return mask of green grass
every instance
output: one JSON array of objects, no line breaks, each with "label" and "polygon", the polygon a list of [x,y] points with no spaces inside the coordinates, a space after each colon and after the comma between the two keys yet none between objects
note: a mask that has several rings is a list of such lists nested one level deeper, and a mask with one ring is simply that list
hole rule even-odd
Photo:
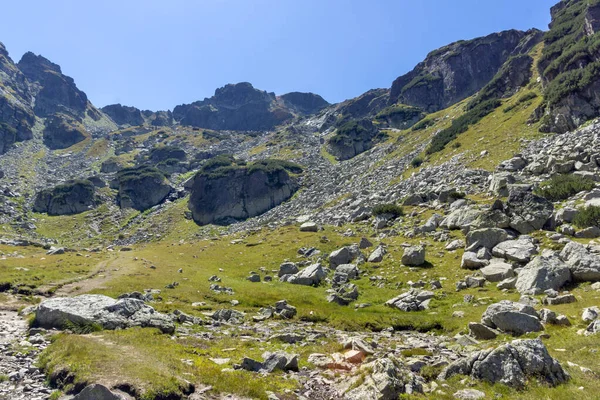
[{"label": "green grass", "polygon": [[573,222],[577,227],[581,228],[596,227],[600,227],[600,207],[596,206],[588,206],[580,209]]}]

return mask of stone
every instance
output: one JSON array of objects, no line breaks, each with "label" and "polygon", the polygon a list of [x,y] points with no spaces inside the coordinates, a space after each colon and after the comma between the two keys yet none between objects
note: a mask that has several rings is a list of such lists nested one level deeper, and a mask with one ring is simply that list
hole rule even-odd
[{"label": "stone", "polygon": [[583,245],[579,243],[570,241],[559,254],[569,267],[573,278],[576,281],[600,281],[600,256],[592,253]]},{"label": "stone", "polygon": [[287,282],[300,285],[311,286],[318,286],[322,280],[326,278],[326,274],[321,265],[322,264],[317,263],[309,266],[304,269],[296,274],[291,276],[287,281]]},{"label": "stone", "polygon": [[405,312],[420,311],[424,310],[428,308],[429,301],[436,295],[432,292],[426,291],[420,291],[416,289],[413,289],[389,300],[384,304],[387,306],[398,309]]},{"label": "stone", "polygon": [[245,317],[244,313],[240,312],[236,310],[228,309],[221,309],[214,312],[211,317],[214,321],[225,322],[232,324],[238,324],[243,322]]},{"label": "stone", "polygon": [[425,248],[422,246],[411,246],[404,249],[404,252],[401,261],[402,264],[408,266],[419,266],[425,264]]},{"label": "stone", "polygon": [[299,229],[302,232],[318,232],[319,228],[317,224],[313,222],[306,222],[302,224]]},{"label": "stone", "polygon": [[594,239],[600,237],[600,228],[595,226],[591,226],[591,227],[586,228],[576,232],[574,236],[577,238]]},{"label": "stone", "polygon": [[470,322],[468,326],[470,335],[474,337],[475,339],[480,340],[494,340],[497,336],[497,332],[491,328],[485,325],[480,323]]},{"label": "stone", "polygon": [[278,277],[281,277],[285,275],[291,275],[295,274],[299,272],[299,268],[298,267],[295,263],[289,262],[285,262],[280,265],[280,267],[278,273]]},{"label": "stone", "polygon": [[43,190],[37,193],[33,206],[34,211],[40,213],[47,213],[54,216],[61,215],[70,215],[77,214],[94,209],[99,202],[95,194],[95,187],[90,181],[84,180],[78,180],[76,181],[71,181],[53,188]]},{"label": "stone", "polygon": [[465,247],[465,242],[461,239],[457,239],[447,244],[445,248],[446,250],[451,251],[457,250]]},{"label": "stone", "polygon": [[364,249],[369,248],[373,246],[372,242],[370,242],[367,238],[363,237],[360,240],[359,244],[359,248],[362,249]]},{"label": "stone", "polygon": [[505,241],[493,247],[492,254],[496,257],[504,258],[504,259],[521,263],[528,263],[534,255],[538,253],[537,248],[530,237],[521,237],[518,239]]},{"label": "stone", "polygon": [[477,219],[480,214],[480,211],[470,207],[462,207],[453,211],[440,223],[440,227],[453,230],[454,229],[463,229],[469,227],[471,223]]},{"label": "stone", "polygon": [[74,396],[72,400],[128,400],[132,399],[132,397],[123,393],[119,393],[113,392],[106,387],[102,385],[98,384],[92,384],[87,386],[78,394]]},{"label": "stone", "polygon": [[574,295],[572,294],[564,294],[566,295],[561,295],[554,297],[545,297],[542,302],[547,305],[556,305],[573,303],[577,301]]},{"label": "stone", "polygon": [[534,231],[542,229],[546,223],[551,217],[553,213],[554,207],[551,202],[544,198],[525,190],[516,190],[510,194],[506,204],[507,206],[507,214],[510,218],[510,227],[523,234],[528,234]]},{"label": "stone", "polygon": [[332,252],[329,256],[330,268],[335,269],[338,265],[345,264],[350,264],[353,259],[353,255],[348,247],[343,247],[339,249]]},{"label": "stone", "polygon": [[522,294],[528,294],[535,295],[540,294],[549,289],[558,290],[571,280],[571,272],[568,265],[563,262],[555,253],[545,253],[536,257],[530,262],[519,272],[516,284],[516,289]]},{"label": "stone", "polygon": [[467,234],[466,239],[466,248],[474,250],[483,247],[490,250],[500,243],[505,241],[509,238],[508,234],[504,229],[496,228],[487,228],[483,229],[473,230]]},{"label": "stone", "polygon": [[423,389],[424,380],[413,373],[409,370],[403,368],[401,363],[390,355],[383,358],[379,358],[372,362],[362,366],[362,368],[367,374],[362,384],[346,393],[346,397],[350,400],[362,400],[366,399],[381,400],[394,400],[399,398],[401,394],[407,393],[408,394],[421,393]]},{"label": "stone", "polygon": [[498,282],[514,277],[515,275],[514,271],[511,265],[503,262],[494,262],[480,270],[484,278],[490,282]]},{"label": "stone", "polygon": [[582,320],[585,322],[590,322],[596,320],[600,315],[600,308],[595,306],[591,307],[589,307],[584,309],[582,315]]},{"label": "stone", "polygon": [[472,389],[464,389],[456,392],[453,395],[454,398],[460,400],[478,400],[487,398],[485,393],[478,390]]},{"label": "stone", "polygon": [[519,335],[529,332],[538,332],[544,329],[540,321],[538,316],[533,307],[519,303],[515,303],[507,300],[503,300],[498,303],[494,303],[488,307],[482,316],[481,322],[488,327],[501,330],[501,331]]},{"label": "stone", "polygon": [[369,262],[374,263],[378,263],[382,261],[384,256],[387,252],[387,251],[384,246],[380,245],[370,254],[370,255],[367,260]]},{"label": "stone", "polygon": [[167,315],[156,312],[153,308],[140,300],[128,298],[116,300],[102,295],[82,295],[70,298],[54,298],[43,301],[36,310],[36,322],[42,327],[47,328],[66,329],[65,323],[71,323],[77,325],[88,325],[97,324],[104,329],[114,330],[137,326],[158,328],[165,333],[173,333],[175,328],[173,322]]},{"label": "stone", "polygon": [[479,269],[487,266],[491,263],[487,260],[478,258],[477,253],[471,252],[466,250],[463,254],[461,262],[461,268],[466,269]]},{"label": "stone", "polygon": [[518,389],[524,388],[528,378],[539,378],[551,386],[556,386],[566,382],[571,378],[557,360],[551,357],[540,339],[526,339],[522,340],[515,340],[491,350],[484,350],[473,353],[469,358],[464,358],[454,362],[444,369],[438,379],[445,380],[455,375],[468,375],[475,379],[485,381],[492,384],[499,383]]}]

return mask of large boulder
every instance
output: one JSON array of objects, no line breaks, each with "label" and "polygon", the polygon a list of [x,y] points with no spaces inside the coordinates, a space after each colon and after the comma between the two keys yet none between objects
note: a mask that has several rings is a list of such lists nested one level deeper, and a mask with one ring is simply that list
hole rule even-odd
[{"label": "large boulder", "polygon": [[205,165],[193,178],[188,206],[196,223],[203,225],[212,223],[221,224],[226,224],[236,220],[242,220],[259,215],[275,207],[288,199],[298,190],[299,186],[296,180],[289,173],[298,173],[302,171],[300,167],[294,164],[279,160],[262,160],[249,165],[242,165],[231,157],[222,156]]},{"label": "large boulder", "polygon": [[503,300],[498,303],[494,303],[488,307],[482,316],[481,322],[488,327],[516,335],[521,335],[525,333],[542,331],[544,329],[535,310],[530,306],[524,304],[512,302],[507,300]]},{"label": "large boulder", "polygon": [[81,122],[74,118],[64,114],[55,114],[47,118],[43,134],[44,144],[51,149],[63,149],[68,148],[84,140],[90,136],[86,131]]},{"label": "large boulder", "polygon": [[328,141],[327,151],[341,161],[349,159],[372,148],[382,137],[379,133],[377,129],[368,118],[363,120],[351,121],[346,123],[337,129],[335,133]]},{"label": "large boulder", "polygon": [[134,398],[122,392],[112,391],[105,386],[98,384],[92,384],[87,386],[80,392],[71,399],[74,400],[132,400]]},{"label": "large boulder", "polygon": [[156,312],[152,307],[147,305],[141,300],[130,298],[125,298],[117,300],[103,295],[82,295],[70,298],[54,298],[43,301],[37,308],[35,321],[40,327],[47,328],[65,329],[71,326],[81,326],[97,324],[104,329],[114,330],[138,326],[158,328],[165,333],[174,333],[174,325],[171,319],[166,315]]},{"label": "large boulder", "polygon": [[484,278],[490,282],[499,282],[504,280],[510,278],[514,277],[515,275],[512,265],[502,262],[495,261],[491,263],[487,266],[481,269],[480,271]]},{"label": "large boulder", "polygon": [[506,204],[507,208],[507,213],[510,218],[510,227],[522,234],[528,234],[534,231],[542,229],[546,223],[552,216],[554,209],[553,203],[542,197],[536,195],[526,190],[515,190],[510,193]]},{"label": "large boulder", "polygon": [[166,199],[171,190],[171,187],[163,174],[154,168],[144,166],[139,167],[122,169],[117,175],[118,187],[118,197],[121,208],[133,208],[137,210],[143,211],[159,204]]},{"label": "large boulder", "polygon": [[536,257],[523,268],[519,273],[516,284],[516,289],[522,294],[527,294],[536,295],[544,293],[548,289],[558,290],[571,280],[571,272],[568,265],[561,260],[557,255],[551,252],[546,252],[541,255]]},{"label": "large boulder", "polygon": [[504,344],[494,349],[480,351],[473,353],[470,357],[461,359],[449,365],[441,374],[439,378],[444,380],[456,375],[468,375],[475,379],[485,381],[492,384],[501,383],[514,388],[523,389],[529,378],[536,378],[547,384],[554,386],[567,382],[570,378],[568,374],[561,366],[558,361],[550,356],[547,349],[540,339],[515,340],[510,343]]},{"label": "large boulder", "polygon": [[33,207],[34,212],[45,213],[52,215],[68,215],[81,213],[89,210],[95,207],[98,202],[95,193],[95,187],[90,181],[84,180],[80,180],[63,184],[50,189],[46,189],[39,192],[36,196]]},{"label": "large boulder", "polygon": [[504,229],[496,228],[487,228],[485,229],[471,230],[466,237],[466,244],[467,248],[472,249],[476,249],[482,247],[490,250],[498,244],[505,241],[509,238],[508,233]]},{"label": "large boulder", "polygon": [[576,242],[569,242],[563,249],[560,254],[561,258],[567,263],[571,271],[573,279],[577,281],[600,281],[600,256],[589,252],[585,246]]},{"label": "large boulder", "polygon": [[283,281],[294,284],[309,286],[318,286],[321,282],[327,275],[321,264],[317,263],[309,266],[295,274],[291,275],[284,275],[279,279]]},{"label": "large boulder", "polygon": [[522,236],[516,240],[510,240],[500,243],[491,249],[494,256],[521,263],[528,263],[534,255],[538,253],[537,247],[534,243],[532,238],[527,236]]},{"label": "large boulder", "polygon": [[453,211],[440,223],[440,227],[453,230],[454,229],[463,229],[468,227],[478,218],[482,211],[469,207],[462,207]]},{"label": "large boulder", "polygon": [[348,264],[357,258],[363,256],[358,245],[352,245],[350,246],[345,246],[334,251],[330,253],[329,258],[330,267],[335,270],[339,265]]},{"label": "large boulder", "polygon": [[404,252],[401,261],[402,264],[408,266],[419,266],[425,264],[425,248],[422,246],[411,246],[404,249]]}]

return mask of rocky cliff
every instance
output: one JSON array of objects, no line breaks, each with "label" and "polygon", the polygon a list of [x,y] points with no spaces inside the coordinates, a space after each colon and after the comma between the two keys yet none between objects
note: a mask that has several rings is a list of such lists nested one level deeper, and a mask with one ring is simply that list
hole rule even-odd
[{"label": "rocky cliff", "polygon": [[53,150],[58,149],[64,149],[69,147],[86,139],[89,135],[81,123],[78,119],[61,113],[57,113],[47,118],[45,123],[45,127],[43,133],[44,144]]},{"label": "rocky cliff", "polygon": [[181,105],[174,108],[173,113],[173,118],[181,124],[210,129],[221,130],[243,130],[252,131],[273,129],[277,125],[290,120],[297,113],[302,114],[320,109],[328,104],[319,96],[308,93],[291,93],[278,98],[274,93],[270,93],[256,89],[248,82],[229,84],[216,90],[214,96],[188,105]]},{"label": "rocky cliff", "polygon": [[370,120],[366,119],[355,121],[351,121],[344,124],[336,130],[335,134],[329,139],[327,148],[328,152],[334,156],[340,161],[347,160],[370,149],[379,141],[384,137],[373,124]]},{"label": "rocky cliff", "polygon": [[172,189],[164,175],[159,171],[154,168],[143,166],[124,169],[118,172],[117,176],[118,196],[118,201],[121,208],[132,208],[142,211],[161,203],[168,195]]},{"label": "rocky cliff", "polygon": [[390,95],[390,103],[401,103],[418,107],[428,112],[438,111],[458,102],[476,93],[489,83],[508,59],[512,56],[526,53],[541,40],[542,34],[539,30],[531,30],[526,32],[515,30],[510,30],[471,40],[456,42],[432,52],[410,72],[396,79],[392,85]]},{"label": "rocky cliff", "polygon": [[30,92],[26,78],[13,62],[3,44],[0,42],[0,154],[4,153],[16,142],[33,138],[32,127],[35,121],[35,115],[32,108],[33,99]]},{"label": "rocky cliff", "polygon": [[545,114],[541,131],[562,133],[575,128],[588,120],[600,116],[600,34],[600,5],[598,1],[573,0],[562,1],[551,9],[552,20],[549,31],[544,35],[544,48],[538,67],[545,88],[544,92],[545,102],[544,108],[536,113],[538,115]]},{"label": "rocky cliff", "polygon": [[302,168],[279,160],[264,160],[247,166],[236,163],[233,159],[221,156],[208,164],[197,174],[189,184],[191,193],[188,205],[194,220],[201,225],[213,223],[220,224],[225,224],[259,215],[271,209],[289,199],[299,187],[295,179],[290,176],[289,172],[300,172]]},{"label": "rocky cliff", "polygon": [[47,213],[50,215],[68,215],[81,213],[89,210],[95,207],[98,201],[95,195],[95,187],[90,181],[84,180],[79,180],[71,182],[48,189],[40,191],[36,196],[33,208],[34,212]]},{"label": "rocky cliff", "polygon": [[154,126],[170,126],[173,122],[171,111],[159,111],[155,112],[148,110],[142,111],[135,107],[120,105],[122,104],[114,104],[103,107],[102,111],[107,115],[118,125],[122,127],[127,126],[136,126],[146,124]]}]

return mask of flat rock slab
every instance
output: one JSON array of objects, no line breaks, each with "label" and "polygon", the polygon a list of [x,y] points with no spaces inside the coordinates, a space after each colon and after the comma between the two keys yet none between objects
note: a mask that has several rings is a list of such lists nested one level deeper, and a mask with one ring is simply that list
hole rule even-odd
[{"label": "flat rock slab", "polygon": [[160,329],[164,333],[173,333],[175,328],[172,319],[166,315],[157,312],[150,306],[146,305],[143,301],[129,298],[117,300],[104,295],[82,295],[77,297],[67,298],[55,298],[46,300],[39,305],[36,312],[36,321],[41,327],[50,328],[65,329],[69,324],[80,325],[86,325],[97,324],[104,329],[113,329],[135,327],[151,327]]}]

